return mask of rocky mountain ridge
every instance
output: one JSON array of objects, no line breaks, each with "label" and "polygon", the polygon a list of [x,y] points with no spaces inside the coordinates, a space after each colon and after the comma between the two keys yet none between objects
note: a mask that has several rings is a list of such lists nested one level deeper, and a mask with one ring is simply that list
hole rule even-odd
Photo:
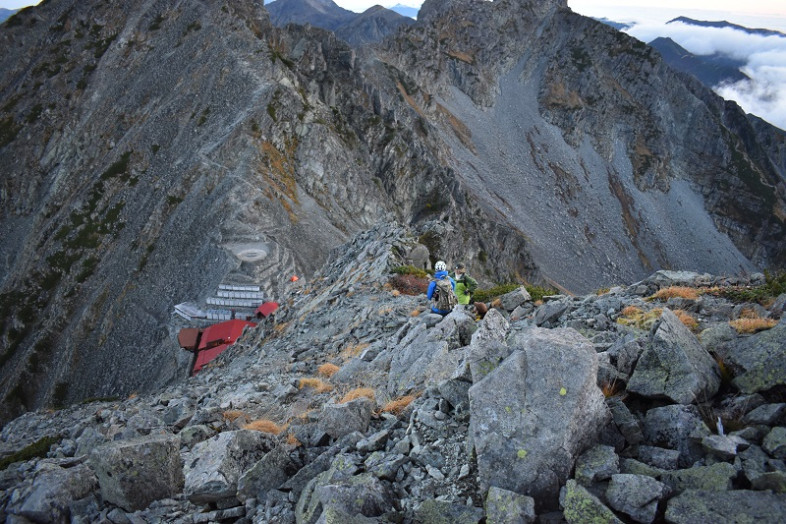
[{"label": "rocky mountain ridge", "polygon": [[752,34],[764,36],[771,36],[786,37],[786,34],[782,32],[770,29],[756,28],[751,28],[729,22],[724,20],[720,21],[712,21],[698,20],[687,17],[681,16],[671,20],[666,23],[682,23],[687,25],[691,25],[699,27],[728,28],[744,32],[748,34]]},{"label": "rocky mountain ridge", "polygon": [[648,43],[658,50],[666,62],[675,69],[695,76],[705,85],[711,88],[727,82],[735,82],[750,78],[739,69],[746,63],[718,53],[710,55],[694,55],[669,38],[660,37]]},{"label": "rocky mountain ridge", "polygon": [[221,283],[257,283],[274,300],[286,294],[292,273],[309,278],[333,249],[355,233],[391,219],[413,226],[433,257],[466,261],[480,281],[551,283],[575,292],[639,280],[660,267],[691,268],[718,274],[738,274],[783,265],[785,135],[670,70],[649,47],[567,9],[565,2],[435,0],[424,4],[417,22],[378,45],[355,50],[329,31],[301,26],[274,27],[260,1],[190,2],[151,0],[137,5],[57,0],[22,11],[0,29],[4,53],[0,58],[1,244],[0,299],[3,421],[32,408],[153,390],[183,380],[189,362],[176,345],[173,305],[208,295]]},{"label": "rocky mountain ridge", "polygon": [[[444,318],[429,313],[424,298],[398,292],[394,272],[418,244],[415,232],[394,223],[362,233],[334,252],[309,286],[287,294],[285,316],[247,332],[240,342],[197,376],[153,394],[26,414],[4,426],[0,440],[5,469],[0,473],[0,513],[19,522],[401,522],[591,522],[708,522],[719,518],[778,522],[786,508],[785,293],[764,307],[740,298],[764,285],[765,277],[733,278],[663,270],[637,283],[584,296],[551,296],[536,304],[522,286],[498,298],[481,321],[459,308]],[[754,334],[739,334],[736,321],[756,318],[767,328]]]},{"label": "rocky mountain ridge", "polygon": [[277,26],[282,27],[289,23],[294,23],[303,25],[308,24],[332,31],[340,38],[354,46],[358,46],[379,41],[396,31],[399,26],[411,24],[413,20],[393,10],[387,9],[379,5],[373,6],[359,14],[342,8],[330,0],[277,0],[265,6],[270,14],[271,21]]}]

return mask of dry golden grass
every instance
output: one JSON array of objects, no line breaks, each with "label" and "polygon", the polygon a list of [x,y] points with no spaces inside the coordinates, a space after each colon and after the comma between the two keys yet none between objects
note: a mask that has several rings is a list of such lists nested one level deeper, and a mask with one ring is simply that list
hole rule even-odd
[{"label": "dry golden grass", "polygon": [[[623,325],[637,328],[643,330],[649,330],[657,319],[661,316],[663,309],[661,308],[655,308],[646,312],[634,306],[635,310],[626,308],[623,311],[623,315],[617,318],[617,323]],[[625,310],[628,310],[628,314],[625,316]]]},{"label": "dry golden grass", "polygon": [[310,388],[315,390],[316,392],[321,393],[327,392],[332,390],[333,386],[319,378],[301,378],[299,382],[299,389]]},{"label": "dry golden grass", "polygon": [[621,316],[628,317],[633,317],[639,315],[643,313],[642,309],[636,306],[628,305],[621,311]]},{"label": "dry golden grass", "polygon": [[266,419],[259,419],[244,425],[243,428],[244,429],[252,430],[275,435],[279,435],[283,431],[286,429],[286,426],[282,426],[270,420]]},{"label": "dry golden grass", "polygon": [[414,395],[406,395],[390,401],[383,406],[381,410],[383,412],[387,412],[391,413],[395,415],[399,415],[404,412],[409,405],[415,400],[416,396]]},{"label": "dry golden grass", "polygon": [[328,378],[332,377],[332,376],[341,369],[337,365],[330,363],[326,363],[321,365],[317,369],[317,373],[319,376]]},{"label": "dry golden grass", "polygon": [[755,309],[747,307],[741,309],[739,314],[739,318],[748,319],[756,319],[760,318],[760,316]]},{"label": "dry golden grass", "polygon": [[774,319],[750,318],[740,318],[736,320],[729,321],[729,324],[740,334],[750,334],[765,330],[770,329],[776,325],[777,321]]},{"label": "dry golden grass", "polygon": [[231,422],[242,416],[246,416],[245,415],[242,411],[238,410],[227,410],[222,413],[223,418]]},{"label": "dry golden grass", "polygon": [[619,395],[623,390],[622,383],[618,383],[616,379],[611,382],[607,382],[603,384],[600,388],[605,398],[608,398]]},{"label": "dry golden grass", "polygon": [[678,309],[673,312],[681,322],[692,331],[695,331],[699,326],[698,320],[689,313],[683,310]]},{"label": "dry golden grass", "polygon": [[373,401],[375,400],[375,391],[371,388],[356,388],[346,393],[341,399],[338,403],[346,403],[359,398],[363,397],[368,398]]},{"label": "dry golden grass", "polygon": [[346,346],[341,352],[340,356],[345,360],[359,356],[369,345],[368,343],[360,343]]},{"label": "dry golden grass", "polygon": [[294,434],[290,433],[286,435],[286,444],[293,447],[298,447],[302,446],[302,443],[296,438]]},{"label": "dry golden grass", "polygon": [[654,299],[667,299],[672,298],[697,299],[699,296],[698,290],[694,288],[681,286],[671,286],[669,287],[660,289],[649,298]]},{"label": "dry golden grass", "polygon": [[276,333],[280,334],[281,333],[287,329],[289,325],[289,322],[282,322],[284,323],[276,324],[273,328],[273,329]]}]

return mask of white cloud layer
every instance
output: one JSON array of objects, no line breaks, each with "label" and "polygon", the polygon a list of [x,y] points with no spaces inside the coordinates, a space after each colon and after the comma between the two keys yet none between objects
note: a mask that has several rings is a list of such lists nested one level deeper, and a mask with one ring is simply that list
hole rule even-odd
[{"label": "white cloud layer", "polygon": [[746,65],[742,69],[751,79],[731,84],[717,86],[713,89],[725,99],[736,101],[745,111],[756,115],[786,131],[786,37],[756,35],[729,28],[708,28],[679,23],[666,24],[647,23],[636,25],[628,30],[629,34],[647,43],[660,36],[669,37],[692,53],[699,55],[707,55],[719,53],[744,61]]}]

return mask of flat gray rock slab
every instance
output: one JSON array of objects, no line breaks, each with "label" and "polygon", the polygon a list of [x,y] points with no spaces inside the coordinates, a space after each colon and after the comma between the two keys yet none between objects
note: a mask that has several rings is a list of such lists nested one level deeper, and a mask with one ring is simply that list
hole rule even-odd
[{"label": "flat gray rock slab", "polygon": [[731,522],[765,524],[781,524],[786,514],[786,494],[777,494],[766,492],[742,490],[720,492],[716,491],[710,491],[688,490],[669,501],[665,516],[666,521],[673,524],[720,523]]},{"label": "flat gray rock slab", "polygon": [[689,404],[697,400],[709,399],[716,393],[720,385],[720,375],[718,365],[689,329],[669,309],[664,309],[661,317],[652,337],[639,358],[627,387],[628,391],[650,398],[664,398],[680,404]]},{"label": "flat gray rock slab", "polygon": [[494,486],[534,497],[538,504],[555,506],[560,486],[567,480],[578,454],[594,442],[598,433],[610,418],[602,395],[595,382],[597,371],[597,354],[589,341],[572,329],[545,329],[535,328],[508,342],[520,348],[469,390],[470,402],[470,431],[476,451],[481,485],[486,488]]},{"label": "flat gray rock slab", "polygon": [[182,491],[184,484],[183,466],[180,454],[180,438],[172,435],[153,435],[114,442],[97,447],[91,452],[89,461],[96,473],[104,500],[121,507],[129,512],[146,508],[153,501],[174,496]]}]

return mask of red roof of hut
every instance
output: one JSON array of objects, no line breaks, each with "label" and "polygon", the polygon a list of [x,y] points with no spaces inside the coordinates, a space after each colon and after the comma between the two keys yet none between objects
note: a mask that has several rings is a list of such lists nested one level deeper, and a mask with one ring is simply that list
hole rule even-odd
[{"label": "red roof of hut", "polygon": [[255,323],[237,319],[231,320],[212,325],[204,329],[199,346],[200,351],[214,347],[223,344],[233,344],[242,333],[244,328],[248,326],[254,327]]},{"label": "red roof of hut", "polygon": [[261,316],[266,318],[267,317],[274,312],[279,308],[279,304],[275,302],[270,301],[262,304],[257,308],[255,313],[257,317]]}]

